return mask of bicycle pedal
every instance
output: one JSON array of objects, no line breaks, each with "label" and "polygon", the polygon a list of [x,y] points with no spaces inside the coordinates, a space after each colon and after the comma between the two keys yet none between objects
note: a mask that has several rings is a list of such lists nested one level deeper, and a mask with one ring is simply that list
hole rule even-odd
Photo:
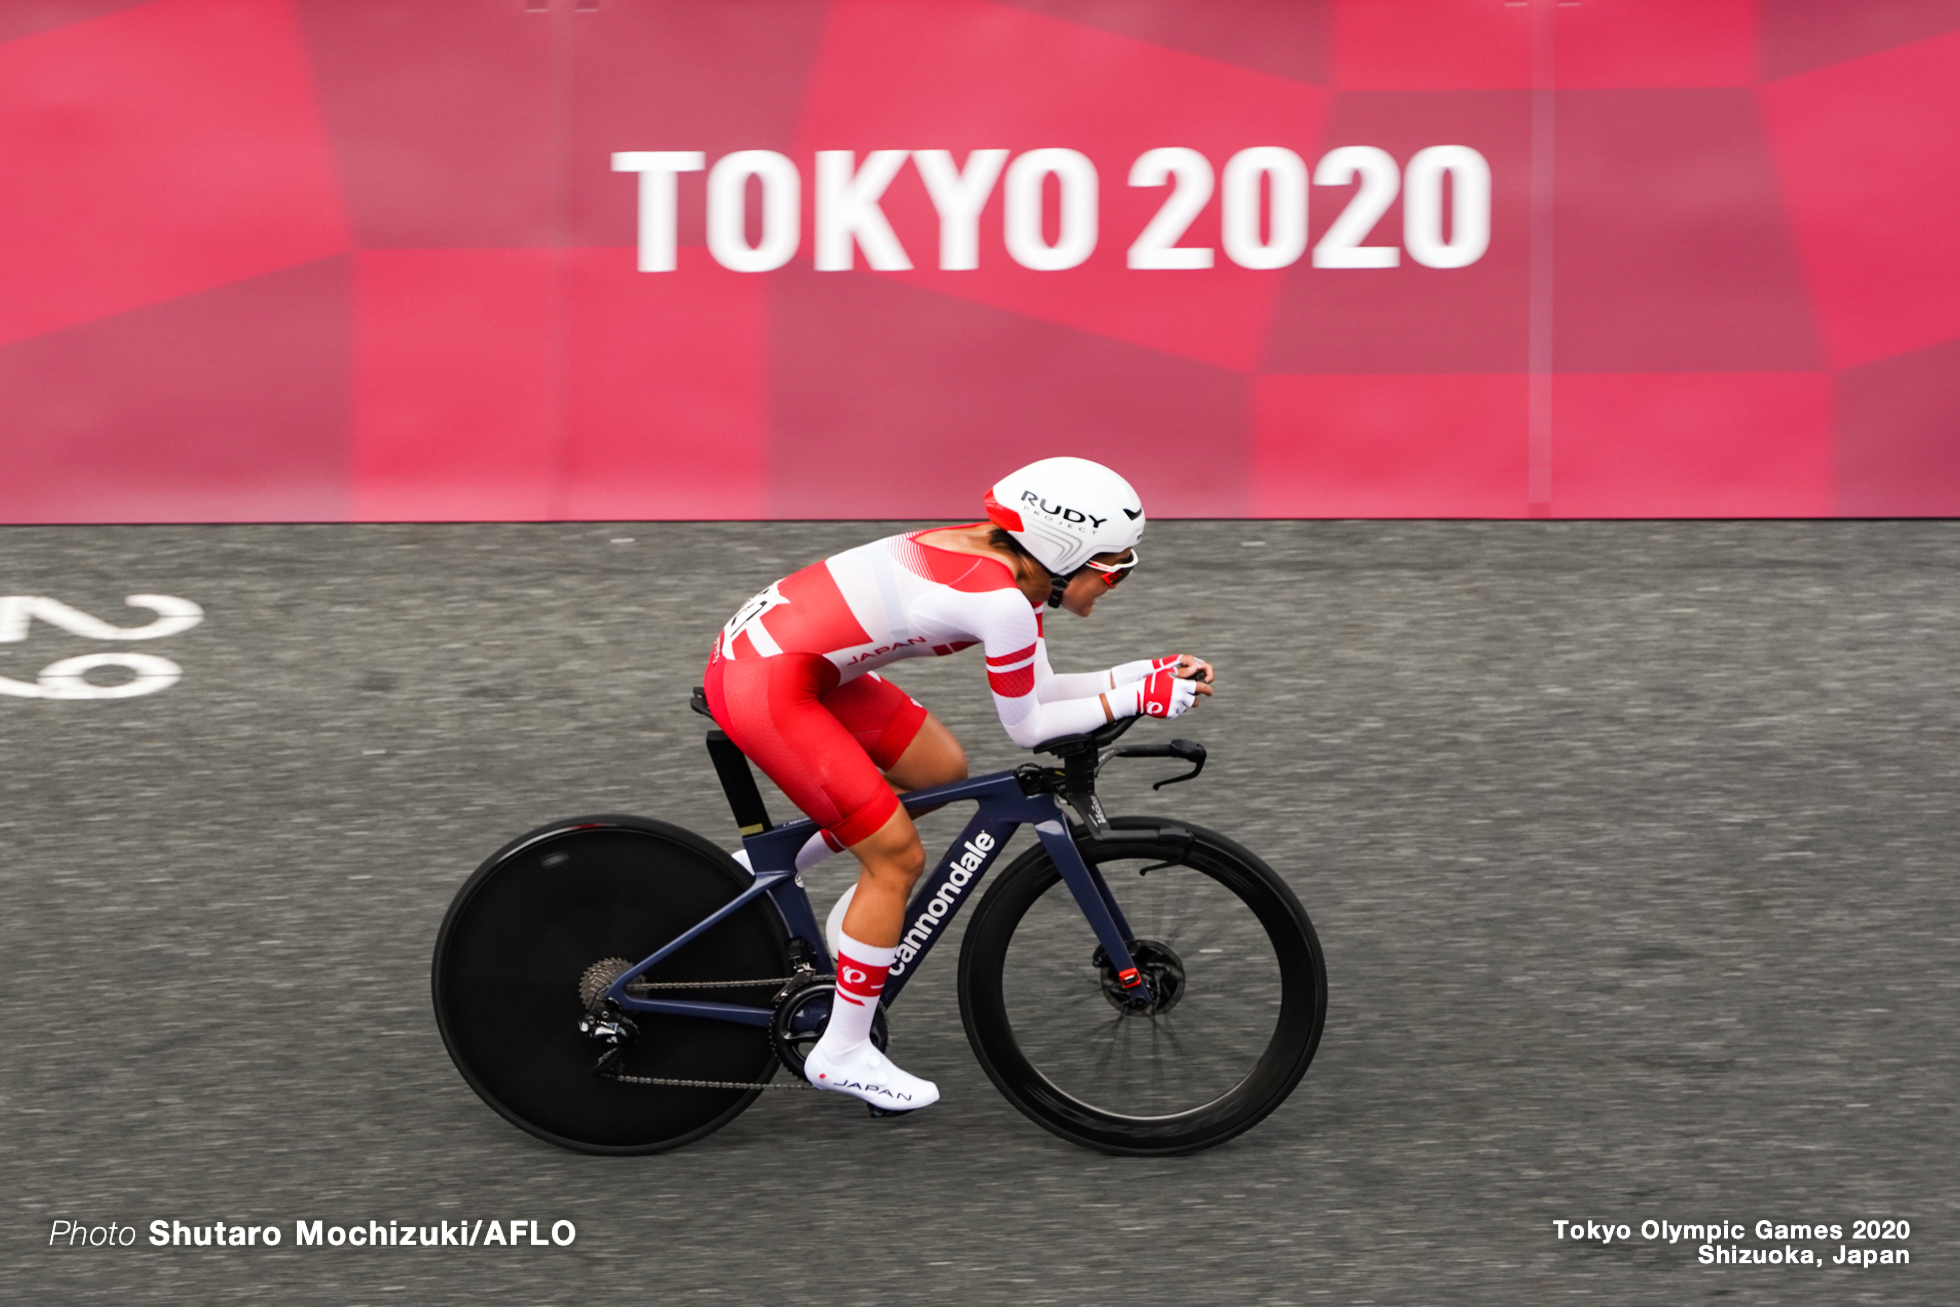
[{"label": "bicycle pedal", "polygon": [[869,1115],[874,1118],[901,1117],[909,1115],[914,1109],[888,1109],[879,1107],[874,1104],[867,1104]]}]

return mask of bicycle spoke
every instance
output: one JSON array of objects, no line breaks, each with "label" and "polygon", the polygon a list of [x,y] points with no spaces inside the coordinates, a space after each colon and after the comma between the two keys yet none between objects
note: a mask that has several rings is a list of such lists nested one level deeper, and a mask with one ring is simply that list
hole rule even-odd
[{"label": "bicycle spoke", "polygon": [[1012,1017],[1027,1053],[1057,1087],[1125,1111],[1154,1115],[1193,1108],[1228,1092],[1252,1072],[1270,1035],[1279,996],[1265,975],[1277,973],[1270,961],[1258,964],[1265,933],[1243,903],[1209,877],[1186,868],[1166,868],[1139,884],[1115,877],[1126,890],[1125,912],[1137,938],[1185,948],[1178,1009],[1144,1016],[1110,1009],[1102,975],[1079,960],[1059,956],[1082,939],[1081,913],[1063,884],[1053,885],[1025,916],[1006,962]]}]

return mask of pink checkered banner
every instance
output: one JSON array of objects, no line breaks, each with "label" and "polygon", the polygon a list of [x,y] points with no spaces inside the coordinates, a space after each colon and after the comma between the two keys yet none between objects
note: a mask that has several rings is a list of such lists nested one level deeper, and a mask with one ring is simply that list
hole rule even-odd
[{"label": "pink checkered banner", "polygon": [[0,522],[974,517],[983,487],[1019,463],[1063,452],[1107,461],[1133,480],[1156,516],[1509,517],[1945,515],[1960,503],[1960,0],[465,0],[15,0],[0,23]]}]

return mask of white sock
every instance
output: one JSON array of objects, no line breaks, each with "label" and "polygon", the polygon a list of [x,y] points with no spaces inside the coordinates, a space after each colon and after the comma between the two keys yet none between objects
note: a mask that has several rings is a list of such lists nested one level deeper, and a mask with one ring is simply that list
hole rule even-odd
[{"label": "white sock", "polygon": [[[819,830],[804,845],[798,852],[795,863],[796,871],[800,873],[826,860],[838,852],[842,852],[842,848],[827,831]],[[743,848],[730,854],[736,862],[753,874],[753,869],[747,850]]]},{"label": "white sock", "polygon": [[869,1039],[877,1006],[890,967],[896,958],[896,947],[873,946],[841,933],[832,1013],[821,1040],[830,1053],[843,1053],[857,1048]]},{"label": "white sock", "polygon": [[798,872],[805,871],[842,851],[843,847],[828,830],[818,830],[798,852],[795,865]]}]

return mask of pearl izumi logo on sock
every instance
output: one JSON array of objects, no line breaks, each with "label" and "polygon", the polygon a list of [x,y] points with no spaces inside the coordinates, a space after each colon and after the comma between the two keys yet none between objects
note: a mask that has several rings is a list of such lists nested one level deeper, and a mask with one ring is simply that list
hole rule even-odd
[{"label": "pearl izumi logo on sock", "polygon": [[839,955],[835,990],[841,1000],[862,1005],[876,1005],[885,985],[888,968],[857,961],[846,955]]}]

